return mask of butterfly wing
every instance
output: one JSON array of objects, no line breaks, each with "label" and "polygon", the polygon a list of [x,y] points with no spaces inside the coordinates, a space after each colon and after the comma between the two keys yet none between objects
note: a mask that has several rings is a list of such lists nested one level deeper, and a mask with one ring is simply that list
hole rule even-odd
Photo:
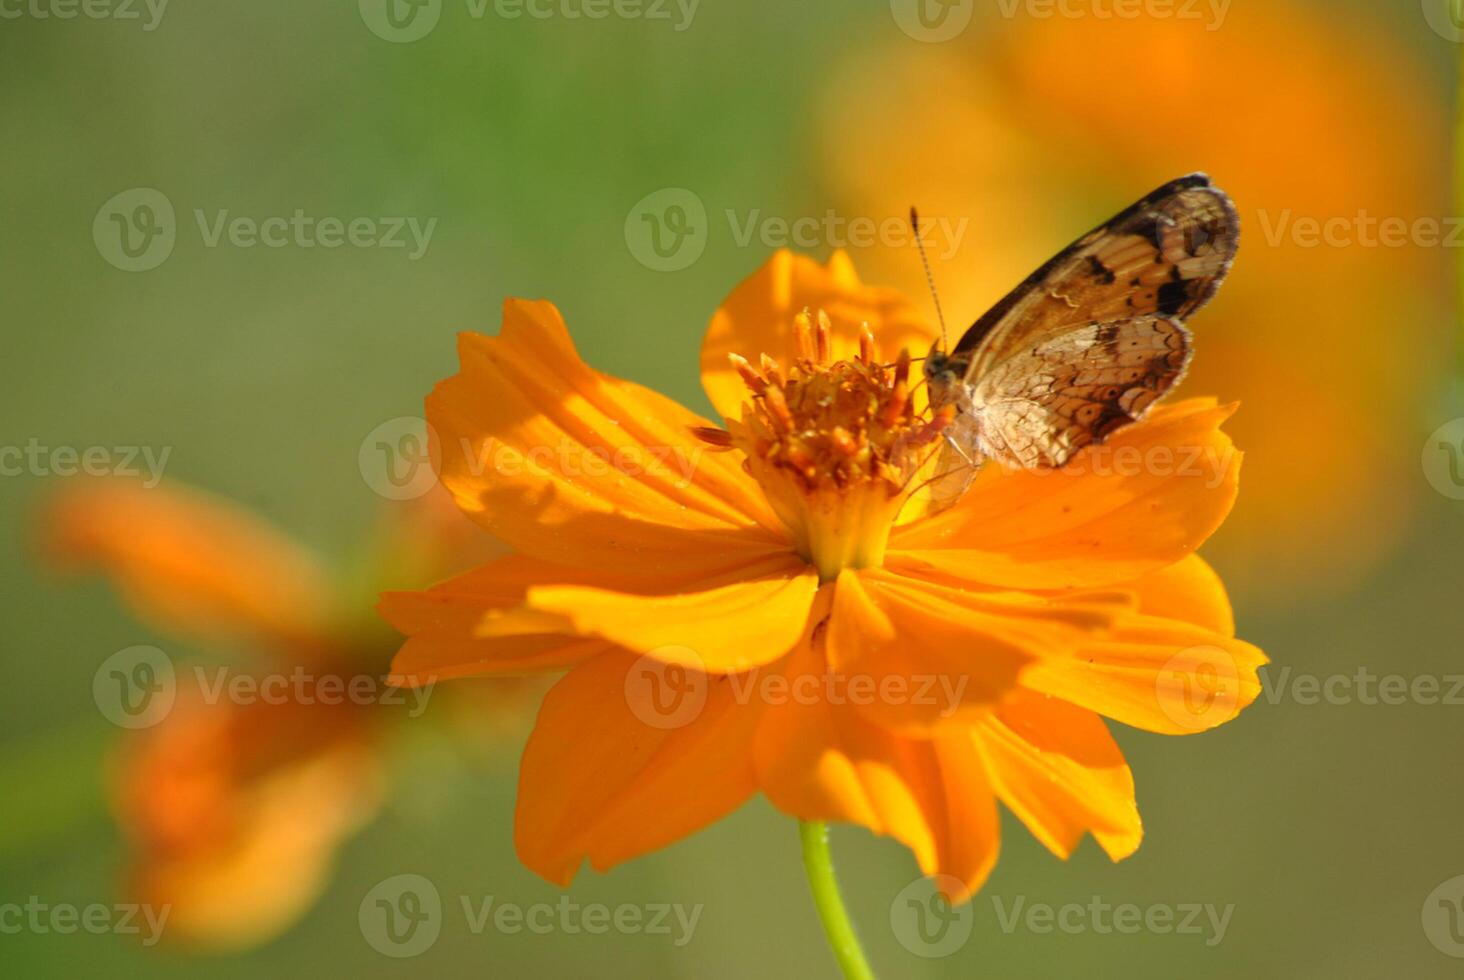
[{"label": "butterfly wing", "polygon": [[1209,301],[1231,266],[1238,245],[1239,222],[1232,202],[1202,174],[1193,174],[1165,184],[1057,254],[973,324],[949,355],[954,367],[961,368],[968,387],[1003,360],[1046,343],[1077,326],[1150,316],[1183,320]]},{"label": "butterfly wing", "polygon": [[954,402],[959,414],[945,434],[950,445],[937,467],[940,506],[960,496],[973,474],[972,459],[991,458],[1022,468],[1063,466],[1081,447],[1098,442],[1138,417],[1180,381],[1192,351],[1184,320],[1209,301],[1230,268],[1238,247],[1239,223],[1233,204],[1204,174],[1196,173],[1168,182],[1058,253],[973,324],[951,352],[926,359],[932,405]]},{"label": "butterfly wing", "polygon": [[1135,420],[1181,380],[1191,355],[1190,333],[1177,318],[1160,316],[1146,316],[1082,325],[1051,336],[1000,361],[977,380],[960,415],[980,455],[1022,468],[1062,467],[1082,447],[1102,442],[1108,435]]}]

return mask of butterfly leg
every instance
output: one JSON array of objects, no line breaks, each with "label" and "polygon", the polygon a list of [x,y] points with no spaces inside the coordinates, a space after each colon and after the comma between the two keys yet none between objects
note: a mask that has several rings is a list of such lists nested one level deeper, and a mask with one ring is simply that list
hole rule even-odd
[{"label": "butterfly leg", "polygon": [[951,449],[965,461],[965,463],[974,468],[978,465],[977,461],[971,458],[964,447],[954,437],[949,431],[943,433],[943,438],[947,445]]}]

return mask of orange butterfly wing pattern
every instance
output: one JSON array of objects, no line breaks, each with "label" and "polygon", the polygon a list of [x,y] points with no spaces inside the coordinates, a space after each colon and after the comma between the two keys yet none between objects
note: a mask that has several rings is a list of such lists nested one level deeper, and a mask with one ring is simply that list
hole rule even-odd
[{"label": "orange butterfly wing pattern", "polygon": [[1231,266],[1238,246],[1239,222],[1232,202],[1202,174],[1193,174],[1167,183],[1058,253],[974,323],[949,354],[933,349],[925,362],[933,408],[954,404],[957,416],[946,432],[948,447],[938,465],[934,496],[946,503],[963,491],[984,458],[1020,468],[1060,468],[1081,448],[1097,443],[1138,418],[1181,380],[1193,349],[1184,321],[1211,298]]}]

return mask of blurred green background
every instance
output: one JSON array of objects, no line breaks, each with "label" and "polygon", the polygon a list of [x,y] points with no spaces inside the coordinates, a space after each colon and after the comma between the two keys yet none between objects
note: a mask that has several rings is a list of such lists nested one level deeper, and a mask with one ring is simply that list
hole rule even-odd
[{"label": "blurred green background", "polygon": [[[920,58],[924,46],[901,31],[886,0],[829,5],[703,0],[685,31],[673,5],[667,19],[473,18],[463,0],[446,0],[435,30],[409,44],[376,35],[355,3],[176,3],[159,21],[47,17],[0,0],[0,175],[4,445],[173,447],[166,476],[238,499],[336,561],[349,562],[385,505],[357,472],[361,440],[383,421],[417,413],[433,382],[455,371],[454,332],[495,329],[504,296],[548,297],[560,306],[587,361],[709,411],[694,370],[703,327],[719,300],[768,256],[762,244],[741,245],[715,223],[700,259],[673,272],[648,269],[626,240],[627,215],[648,193],[688,187],[714,216],[727,208],[788,216],[859,213],[824,174],[829,78],[861,68],[850,56],[886,46]],[[1303,704],[1285,694],[1206,736],[1178,740],[1119,730],[1137,780],[1148,839],[1135,857],[1115,867],[1089,841],[1064,865],[1004,814],[1002,860],[973,907],[972,938],[951,956],[923,960],[903,948],[889,926],[891,901],[916,873],[904,847],[845,827],[833,834],[847,899],[882,976],[1366,977],[1459,975],[1420,920],[1432,889],[1464,871],[1464,785],[1454,753],[1464,739],[1464,705]],[[691,839],[603,875],[583,872],[569,892],[576,902],[702,904],[694,939],[679,949],[662,936],[471,933],[455,897],[555,903],[560,893],[517,864],[510,840],[517,741],[488,763],[464,766],[438,735],[404,739],[391,756],[397,777],[383,818],[344,846],[329,890],[292,931],[251,953],[199,956],[114,935],[0,934],[7,976],[365,975],[792,977],[835,975],[799,867],[797,828],[760,800]],[[136,622],[104,583],[64,584],[41,572],[33,552],[36,512],[61,478],[25,475],[0,479],[6,684],[0,690],[0,902],[116,902],[124,852],[101,785],[105,751],[128,736],[100,716],[90,694],[96,665],[120,648],[151,642],[186,660],[192,651]],[[1461,504],[1430,489],[1413,448],[1464,408],[1451,384],[1454,326],[1439,322],[1395,434],[1412,515],[1383,557],[1343,591],[1291,599],[1286,585],[1220,562],[1237,604],[1241,634],[1298,674],[1462,674]],[[438,219],[427,250],[205,247],[194,213]],[[1235,906],[1226,934],[1212,947],[1199,935],[1003,932],[995,903],[1087,904],[1096,894],[1109,903]],[[1431,29],[1418,5],[1357,3],[1300,4],[1306,18],[1347,18],[1421,67],[1415,100],[1451,117],[1460,48]],[[419,958],[381,956],[361,936],[357,907],[376,882],[407,871],[428,877],[450,905],[439,941]],[[93,218],[114,194],[139,186],[163,192],[177,211],[177,246],[158,268],[129,274],[108,263],[92,240]],[[1002,250],[1002,228],[973,228],[959,261]],[[1387,343],[1390,323],[1337,332],[1341,348]],[[1078,231],[1122,201],[1103,198],[1063,223]],[[1398,308],[1448,310],[1400,281]],[[1305,283],[1274,300],[1297,318],[1309,315]],[[998,34],[1014,24],[983,9],[970,31]],[[1357,469],[1373,466],[1337,432],[1336,454]],[[1366,45],[1335,72],[1367,70]],[[879,133],[849,134],[851,158]],[[1367,403],[1361,386],[1339,396]]]}]

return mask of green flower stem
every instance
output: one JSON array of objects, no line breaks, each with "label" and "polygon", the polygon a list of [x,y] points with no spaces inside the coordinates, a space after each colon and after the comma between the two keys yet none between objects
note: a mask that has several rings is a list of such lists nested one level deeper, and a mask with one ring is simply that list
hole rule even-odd
[{"label": "green flower stem", "polygon": [[822,822],[801,821],[799,825],[805,869],[815,904],[831,948],[846,980],[874,980],[874,974],[869,966],[840,895],[829,846],[827,825]]}]

